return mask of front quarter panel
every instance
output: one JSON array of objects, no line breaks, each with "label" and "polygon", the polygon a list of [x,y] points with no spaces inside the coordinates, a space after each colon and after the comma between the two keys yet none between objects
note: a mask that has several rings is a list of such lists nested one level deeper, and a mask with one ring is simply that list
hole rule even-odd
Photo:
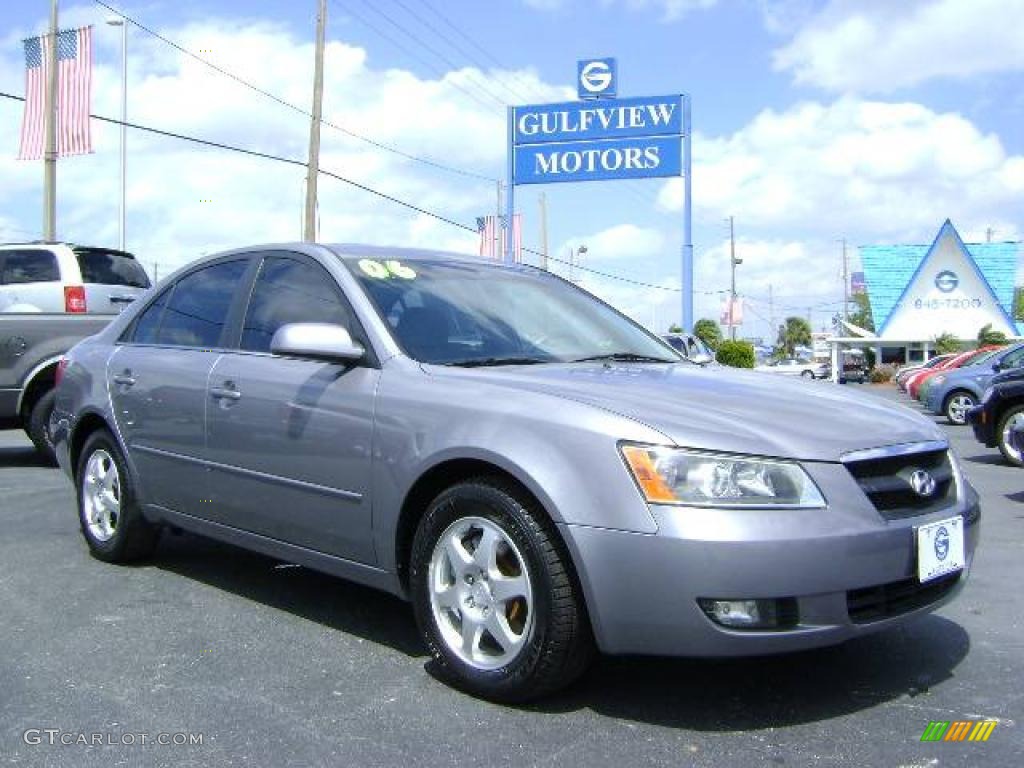
[{"label": "front quarter panel", "polygon": [[620,416],[589,406],[538,393],[519,391],[482,382],[434,377],[406,358],[397,357],[384,367],[376,408],[374,448],[374,529],[382,566],[394,571],[396,531],[404,499],[418,479],[431,469],[448,460],[471,459],[489,462],[515,477],[535,495],[555,522],[647,533],[656,531],[655,522],[619,455],[619,440],[668,445],[672,442],[661,433]]}]

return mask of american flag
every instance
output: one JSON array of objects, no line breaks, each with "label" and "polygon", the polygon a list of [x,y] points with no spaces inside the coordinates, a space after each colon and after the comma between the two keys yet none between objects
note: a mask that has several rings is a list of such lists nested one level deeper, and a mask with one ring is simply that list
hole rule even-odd
[{"label": "american flag", "polygon": [[[58,157],[92,152],[90,120],[92,81],[92,26],[72,30],[60,31],[57,36],[58,83],[56,96],[57,106],[57,147]],[[26,65],[26,97],[18,159],[37,160],[44,156],[46,131],[45,124],[46,87],[48,76],[48,53],[51,42],[49,35],[23,40]]]},{"label": "american flag", "polygon": [[[503,258],[506,243],[505,236],[506,229],[505,224],[506,216],[496,217],[492,215],[476,218],[478,233],[480,237],[479,252],[480,257],[498,260]],[[520,264],[522,260],[522,214],[513,214],[513,237],[512,244],[514,261]],[[498,233],[495,232],[495,221],[498,221]],[[494,253],[496,244],[498,248],[498,253]]]}]

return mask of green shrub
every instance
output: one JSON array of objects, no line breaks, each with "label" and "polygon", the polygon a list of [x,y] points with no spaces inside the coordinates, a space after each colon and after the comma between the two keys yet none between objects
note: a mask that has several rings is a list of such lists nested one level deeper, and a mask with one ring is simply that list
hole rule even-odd
[{"label": "green shrub", "polygon": [[896,372],[894,367],[890,365],[878,365],[869,372],[868,378],[871,383],[881,383],[888,382],[892,380]]},{"label": "green shrub", "polygon": [[755,355],[753,345],[749,342],[725,340],[719,344],[716,354],[716,360],[721,364],[732,367],[753,369],[755,365]]}]

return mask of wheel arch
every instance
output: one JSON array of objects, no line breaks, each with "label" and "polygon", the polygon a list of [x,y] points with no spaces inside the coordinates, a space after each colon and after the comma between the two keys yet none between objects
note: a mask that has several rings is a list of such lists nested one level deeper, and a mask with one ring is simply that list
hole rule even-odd
[{"label": "wheel arch", "polygon": [[90,436],[100,429],[104,429],[114,436],[114,440],[120,444],[116,432],[111,426],[103,415],[96,411],[89,410],[79,417],[71,434],[69,445],[69,462],[72,474],[76,473],[82,449]]},{"label": "wheel arch", "polygon": [[431,501],[447,488],[474,478],[489,477],[511,484],[541,511],[552,524],[552,530],[568,561],[576,587],[580,588],[579,574],[570,550],[558,528],[556,516],[551,513],[550,504],[513,470],[485,458],[457,457],[442,460],[423,471],[410,487],[402,502],[395,532],[395,570],[403,592],[408,595],[409,558],[416,529]]},{"label": "wheel arch", "polygon": [[25,378],[18,398],[16,410],[23,421],[27,421],[28,417],[37,401],[50,389],[54,387],[56,379],[56,369],[63,355],[56,355],[43,360],[31,369]]}]

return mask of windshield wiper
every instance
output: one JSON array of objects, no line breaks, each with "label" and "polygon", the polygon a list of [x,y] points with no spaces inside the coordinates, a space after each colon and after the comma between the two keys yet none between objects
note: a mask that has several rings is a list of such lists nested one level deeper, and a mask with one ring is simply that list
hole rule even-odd
[{"label": "windshield wiper", "polygon": [[449,366],[468,367],[481,367],[511,365],[527,365],[549,363],[554,361],[547,359],[532,357],[520,357],[508,356],[504,357],[473,358],[451,361],[447,361],[441,364]]},{"label": "windshield wiper", "polygon": [[613,352],[574,359],[571,362],[575,363],[597,361],[634,362],[671,363],[680,362],[677,360],[667,359],[659,357],[628,352]]}]

